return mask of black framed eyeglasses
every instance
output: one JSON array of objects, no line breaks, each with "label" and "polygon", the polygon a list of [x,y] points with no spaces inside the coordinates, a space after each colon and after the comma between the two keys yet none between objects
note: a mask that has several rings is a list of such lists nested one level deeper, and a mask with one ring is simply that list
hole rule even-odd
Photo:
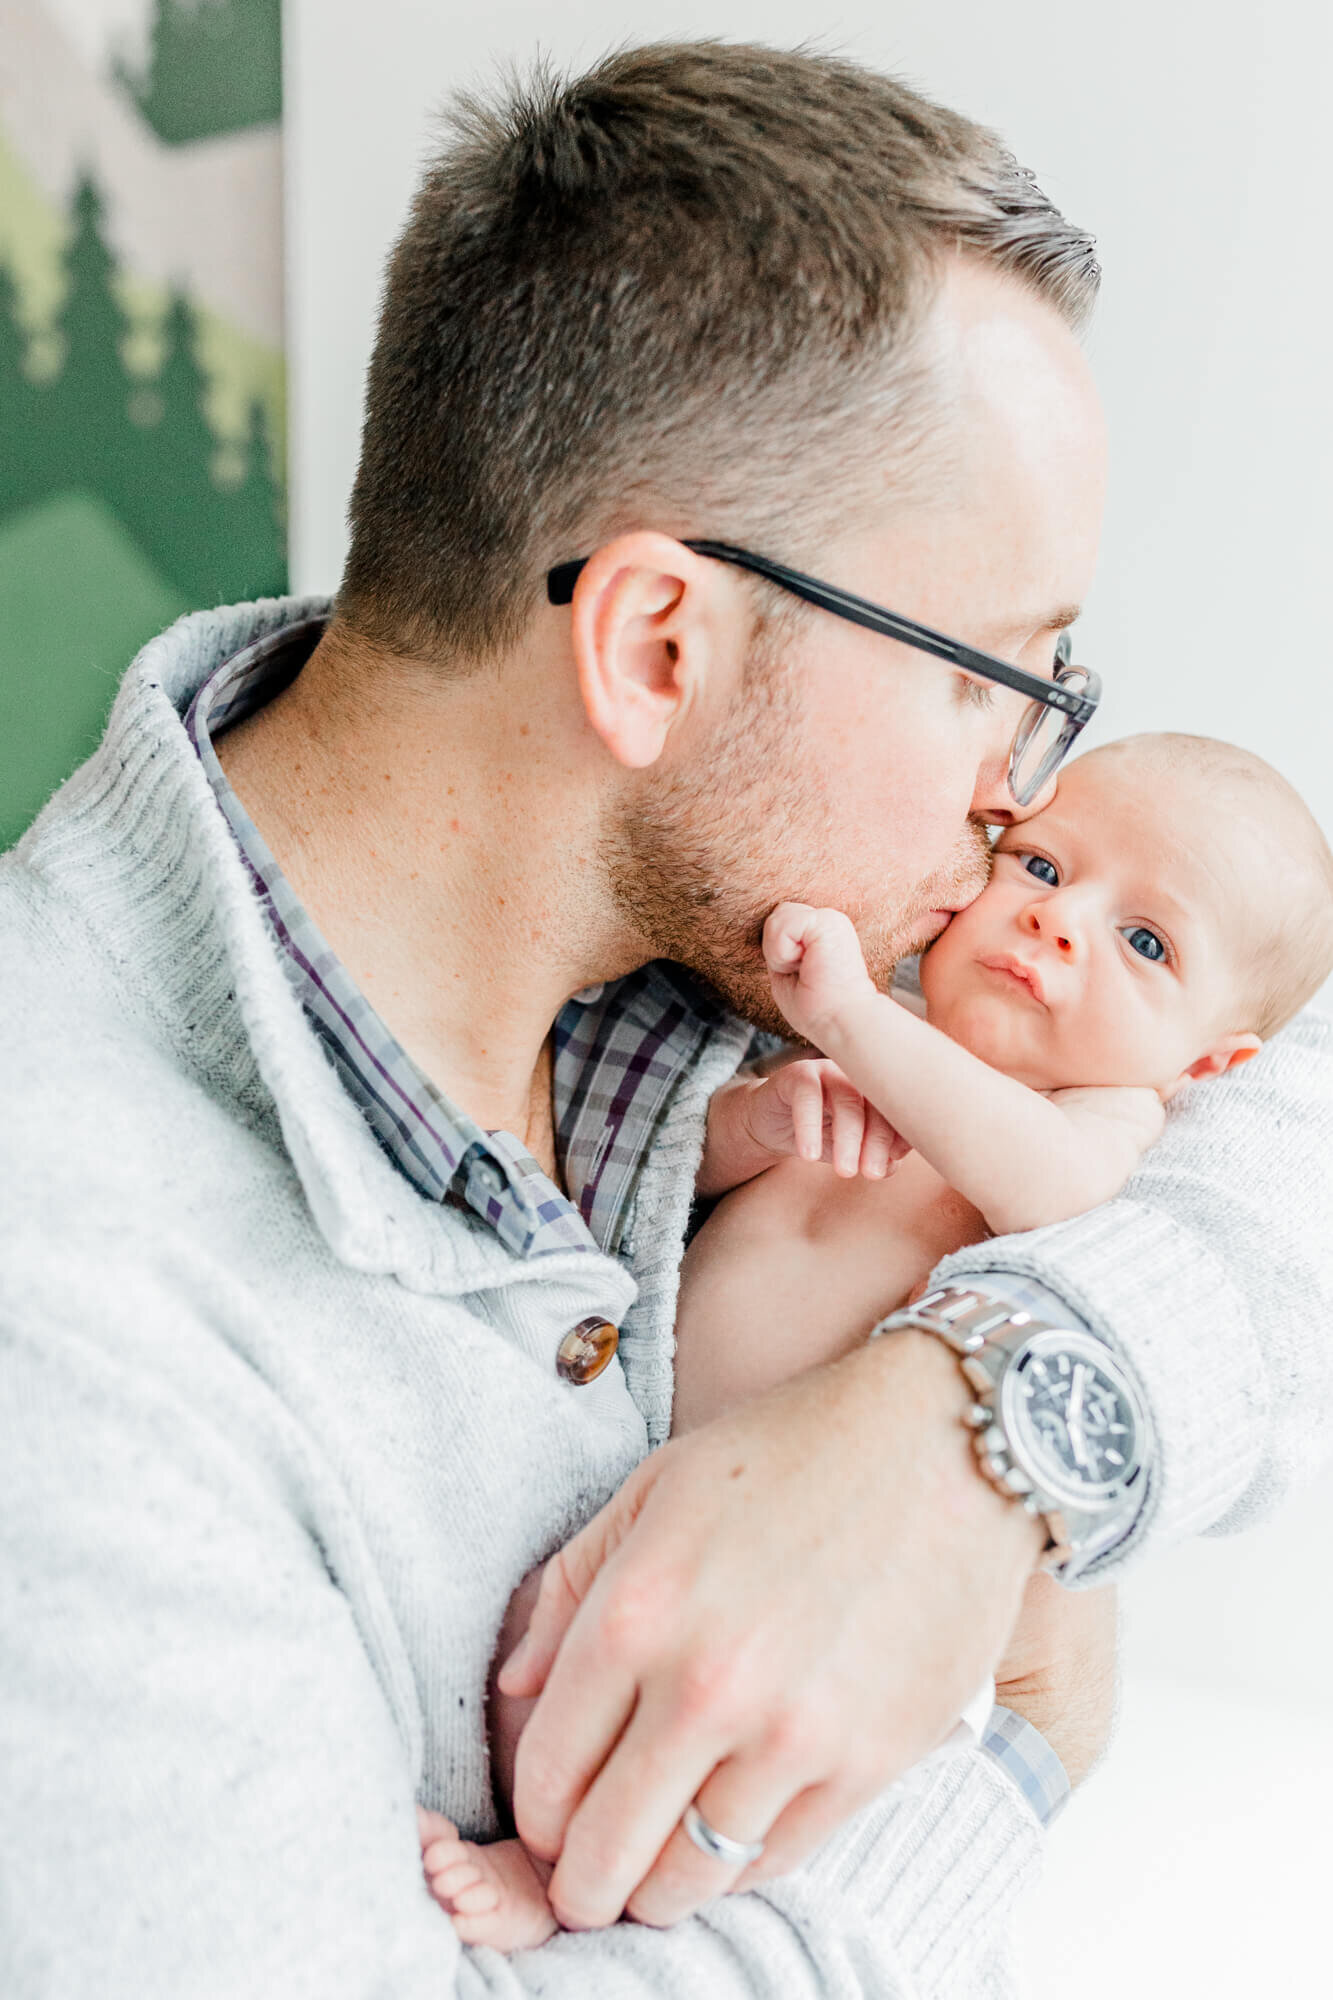
[{"label": "black framed eyeglasses", "polygon": [[[1069,633],[1059,635],[1053,679],[1045,679],[844,590],[747,550],[710,540],[689,540],[682,544],[697,554],[744,568],[822,610],[940,658],[965,673],[1027,695],[1029,703],[1019,722],[1010,753],[1007,782],[1016,804],[1026,806],[1041,793],[1098,707],[1101,696],[1101,679],[1089,669],[1071,664]],[[546,576],[548,602],[557,605],[571,603],[576,582],[587,558],[556,565]]]}]

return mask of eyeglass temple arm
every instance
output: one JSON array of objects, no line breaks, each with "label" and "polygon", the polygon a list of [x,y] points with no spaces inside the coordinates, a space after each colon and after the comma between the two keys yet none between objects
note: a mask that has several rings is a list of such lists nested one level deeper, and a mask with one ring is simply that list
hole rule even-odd
[{"label": "eyeglass temple arm", "polygon": [[[903,642],[1086,721],[1094,710],[1097,701],[1058,686],[988,655],[980,654],[938,632],[821,581],[733,545],[704,540],[687,540],[683,545],[697,553],[747,569],[815,606],[862,627]],[[578,576],[587,563],[584,558],[553,567],[546,577],[548,601],[556,605],[571,603]]]}]

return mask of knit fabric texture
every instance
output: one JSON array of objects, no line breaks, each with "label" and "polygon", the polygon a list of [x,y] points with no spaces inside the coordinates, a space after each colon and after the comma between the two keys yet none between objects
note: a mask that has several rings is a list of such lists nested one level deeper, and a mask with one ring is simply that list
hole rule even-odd
[{"label": "knit fabric texture", "polygon": [[[284,599],[189,617],[146,648],[127,675],[103,743],[0,866],[1,1041],[0,1410],[0,1990],[11,2000],[299,1996],[756,1996],[994,1996],[1012,1993],[1007,1913],[1038,1865],[1042,1835],[1019,1791],[981,1751],[960,1752],[894,1786],[790,1876],[661,1932],[626,1923],[514,1957],[463,1948],[421,1883],[413,1809],[417,1796],[483,1839],[497,1832],[483,1720],[489,1658],[509,1595],[524,1573],[585,1523],[642,1456],[669,1403],[676,1280],[709,1094],[741,1060],[746,1032],[722,1027],[661,1129],[620,1259],[571,1251],[524,1264],[470,1215],[421,1196],[387,1160],[308,1027],[180,718],[219,659],[321,605]],[[1309,1015],[1236,1079],[1194,1093],[1124,1199],[1088,1219],[953,1259],[952,1273],[1030,1269],[1133,1357],[1151,1400],[1163,1454],[1156,1506],[1136,1542],[1238,1524],[1262,1511],[1327,1441],[1330,1379],[1329,1030]],[[591,1311],[623,1326],[620,1357],[594,1385],[572,1389],[553,1368],[560,1335]]]}]

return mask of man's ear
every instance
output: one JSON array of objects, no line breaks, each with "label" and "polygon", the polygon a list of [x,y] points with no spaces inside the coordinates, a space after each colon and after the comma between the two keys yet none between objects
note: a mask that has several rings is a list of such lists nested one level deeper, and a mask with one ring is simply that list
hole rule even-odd
[{"label": "man's ear", "polygon": [[670,732],[692,706],[719,651],[717,567],[670,537],[646,531],[623,534],[594,552],[579,575],[573,592],[571,638],[579,687],[588,720],[613,757],[634,770],[653,764],[661,754]]},{"label": "man's ear", "polygon": [[1220,1075],[1259,1054],[1263,1045],[1261,1039],[1253,1033],[1242,1033],[1225,1037],[1188,1067],[1168,1090],[1163,1093],[1163,1100],[1168,1101],[1187,1081]]}]

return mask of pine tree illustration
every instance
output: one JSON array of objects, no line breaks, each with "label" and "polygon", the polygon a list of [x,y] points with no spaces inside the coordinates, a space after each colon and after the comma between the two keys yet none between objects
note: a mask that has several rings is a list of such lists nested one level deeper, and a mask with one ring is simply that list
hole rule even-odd
[{"label": "pine tree illustration", "polygon": [[288,588],[283,527],[280,514],[281,490],[274,477],[265,406],[258,398],[250,402],[245,476],[230,498],[228,544],[233,553],[240,591],[245,596],[279,594]]},{"label": "pine tree illustration", "polygon": [[27,341],[11,273],[0,265],[0,517],[61,493],[84,491],[98,498],[118,517],[159,575],[192,603],[211,604],[284,590],[286,570],[280,484],[275,478],[264,410],[257,401],[250,409],[245,473],[237,486],[222,488],[216,478],[218,442],[208,416],[209,379],[199,359],[197,313],[184,292],[172,295],[163,320],[164,356],[159,376],[150,384],[128,372],[123,353],[131,325],[117,294],[117,261],[103,234],[103,204],[92,178],[84,174],[72,198],[72,231],[62,256],[67,285],[55,321],[61,360],[60,373],[49,383],[32,383],[26,372]]},{"label": "pine tree illustration", "polygon": [[115,64],[115,74],[136,102],[143,117],[167,144],[181,144],[281,118],[281,0],[155,0],[146,69],[136,76],[122,60]]},{"label": "pine tree illustration", "polygon": [[196,314],[188,298],[180,291],[172,295],[164,320],[165,351],[162,367],[154,385],[160,409],[159,420],[136,433],[137,482],[126,498],[125,518],[135,536],[160,569],[194,602],[217,602],[228,594],[230,565],[223,514],[223,495],[213,479],[217,442],[205,410],[208,380],[198,358]]},{"label": "pine tree illustration", "polygon": [[35,422],[38,393],[27,372],[29,340],[20,315],[18,290],[9,266],[0,263],[0,519],[45,495],[45,479]]},{"label": "pine tree illustration", "polygon": [[61,257],[68,285],[55,321],[63,354],[59,377],[41,397],[44,444],[49,454],[51,490],[84,487],[100,492],[113,508],[119,509],[135,436],[128,408],[136,383],[124,364],[123,351],[131,325],[115,291],[116,261],[102,234],[103,203],[91,175],[79,179],[72,203],[74,231]]}]

